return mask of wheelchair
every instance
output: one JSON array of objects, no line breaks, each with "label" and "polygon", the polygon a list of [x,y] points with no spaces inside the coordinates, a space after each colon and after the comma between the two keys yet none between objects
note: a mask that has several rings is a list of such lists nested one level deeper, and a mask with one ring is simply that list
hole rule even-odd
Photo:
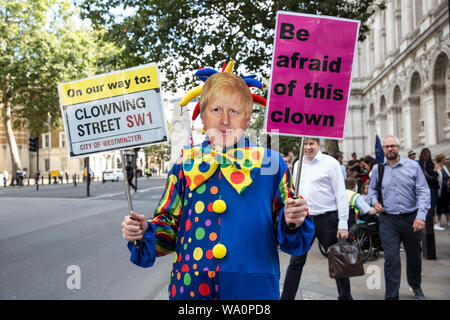
[{"label": "wheelchair", "polygon": [[348,241],[355,244],[359,246],[361,255],[361,258],[363,263],[370,259],[375,261],[383,250],[381,243],[381,240],[379,236],[379,223],[377,215],[365,215],[356,219],[354,224],[349,228],[349,232]]}]

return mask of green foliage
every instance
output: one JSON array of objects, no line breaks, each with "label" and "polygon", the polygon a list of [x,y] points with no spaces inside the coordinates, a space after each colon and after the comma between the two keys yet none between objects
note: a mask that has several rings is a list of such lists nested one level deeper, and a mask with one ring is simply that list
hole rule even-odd
[{"label": "green foliage", "polygon": [[[253,0],[229,1],[194,0],[190,1],[170,0],[75,0],[81,8],[83,17],[88,17],[96,28],[108,28],[107,39],[115,42],[124,49],[121,59],[127,66],[133,66],[151,61],[157,62],[167,78],[164,89],[174,91],[181,86],[186,89],[192,88],[192,72],[200,67],[220,68],[223,63],[233,59],[237,62],[236,67],[243,73],[256,73],[265,77],[269,77],[274,35],[274,29],[277,10],[281,10],[335,16],[361,20],[360,40],[364,39],[368,30],[367,23],[368,19],[373,13],[376,6],[384,10],[384,3],[378,0],[363,0],[359,1],[345,0],[316,1],[306,0],[277,0],[273,1]],[[128,9],[133,12],[128,15],[122,15],[120,9]]]},{"label": "green foliage", "polygon": [[147,157],[149,157],[151,161],[155,163],[160,164],[164,161],[169,161],[170,159],[170,145],[166,143],[162,143],[164,144],[160,144],[143,147],[143,150]]}]

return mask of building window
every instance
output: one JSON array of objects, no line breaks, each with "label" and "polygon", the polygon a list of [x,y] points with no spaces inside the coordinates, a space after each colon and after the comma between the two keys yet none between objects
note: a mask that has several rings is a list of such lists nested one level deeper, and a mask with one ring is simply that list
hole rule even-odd
[{"label": "building window", "polygon": [[49,163],[50,165],[49,159],[45,159],[44,163],[45,169],[45,171],[49,171],[50,169]]},{"label": "building window", "polygon": [[59,146],[60,148],[64,148],[66,144],[65,136],[65,132],[60,132],[59,135]]},{"label": "building window", "polygon": [[42,147],[45,148],[49,148],[50,142],[50,136],[47,132],[47,134],[43,134],[43,140],[42,138],[43,143]]}]

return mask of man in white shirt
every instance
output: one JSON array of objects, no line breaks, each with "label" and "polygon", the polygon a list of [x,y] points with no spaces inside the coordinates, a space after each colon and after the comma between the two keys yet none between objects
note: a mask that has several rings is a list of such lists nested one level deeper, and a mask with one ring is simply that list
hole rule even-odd
[{"label": "man in white shirt", "polygon": [[[348,199],[345,190],[344,178],[338,161],[332,157],[324,154],[320,151],[320,139],[306,138],[304,144],[304,154],[299,189],[299,193],[307,202],[310,214],[314,221],[316,233],[315,235],[325,249],[337,242],[338,238],[347,239],[348,235],[348,218],[349,208]],[[287,270],[281,300],[293,300],[296,294],[304,265],[306,261],[307,254],[300,256],[292,256]],[[336,282],[340,300],[352,300],[349,278],[338,278]],[[293,181],[296,181],[298,162],[294,165],[293,174]]]}]

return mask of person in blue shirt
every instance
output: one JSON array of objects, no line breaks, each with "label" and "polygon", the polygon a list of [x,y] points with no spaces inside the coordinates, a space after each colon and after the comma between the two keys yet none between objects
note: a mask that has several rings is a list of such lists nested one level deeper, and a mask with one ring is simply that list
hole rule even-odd
[{"label": "person in blue shirt", "polygon": [[132,262],[140,267],[152,267],[156,257],[174,253],[168,293],[170,299],[271,300],[280,300],[280,271],[278,248],[291,255],[302,255],[308,251],[315,231],[305,199],[294,199],[292,177],[286,164],[279,153],[252,143],[244,135],[244,131],[249,127],[253,104],[253,100],[248,87],[242,78],[227,72],[220,72],[209,77],[202,89],[200,101],[200,115],[207,137],[201,144],[183,148],[182,155],[169,171],[166,186],[153,218],[148,219],[143,215],[132,212],[130,216],[126,216],[122,224],[123,237],[127,240]]},{"label": "person in blue shirt", "polygon": [[422,269],[421,252],[421,232],[424,228],[427,213],[430,208],[430,190],[422,170],[417,161],[399,156],[400,144],[398,138],[391,136],[386,136],[382,143],[383,150],[387,160],[383,163],[384,171],[382,178],[381,191],[378,187],[379,171],[378,165],[374,166],[370,184],[368,198],[373,207],[380,213],[379,220],[379,234],[384,252],[385,261],[384,266],[385,283],[386,287],[385,299],[399,299],[399,292],[401,273],[400,250],[400,242],[403,242],[407,260],[407,281],[416,299],[425,299],[421,286],[421,273]]}]

